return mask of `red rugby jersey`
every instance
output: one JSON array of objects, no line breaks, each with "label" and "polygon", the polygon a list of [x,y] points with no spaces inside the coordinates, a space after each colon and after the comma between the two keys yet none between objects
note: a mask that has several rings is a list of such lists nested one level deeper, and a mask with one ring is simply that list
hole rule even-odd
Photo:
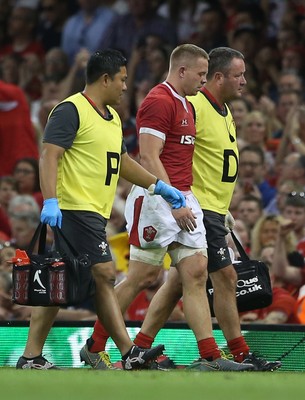
[{"label": "red rugby jersey", "polygon": [[138,111],[136,121],[138,134],[152,134],[162,139],[165,143],[160,159],[170,179],[171,184],[180,190],[184,191],[189,190],[192,183],[192,159],[194,148],[195,133],[196,133],[192,107],[187,99],[179,95],[168,83],[165,82],[158,85],[151,90],[142,103]]}]

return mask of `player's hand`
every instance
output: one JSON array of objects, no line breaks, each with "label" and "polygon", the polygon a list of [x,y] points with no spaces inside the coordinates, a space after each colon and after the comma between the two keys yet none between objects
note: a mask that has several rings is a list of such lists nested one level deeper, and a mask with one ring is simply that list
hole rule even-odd
[{"label": "player's hand", "polygon": [[283,238],[284,238],[295,228],[295,224],[292,220],[288,219],[284,219],[284,220],[280,222],[279,236]]},{"label": "player's hand", "polygon": [[174,210],[172,210],[172,214],[176,221],[179,227],[183,230],[188,231],[186,232],[194,231],[197,226],[196,221],[196,216],[195,216],[190,208],[186,207],[187,208],[182,208]]},{"label": "player's hand", "polygon": [[62,214],[60,208],[59,210],[58,201],[56,198],[50,198],[45,200],[44,199],[43,206],[43,210],[42,208],[40,219],[42,223],[50,225],[52,227],[57,226],[61,229],[62,219]]},{"label": "player's hand", "polygon": [[158,180],[155,186],[154,193],[155,194],[161,195],[165,200],[171,204],[173,209],[178,209],[186,206],[186,201],[184,196],[180,191],[173,187],[167,184],[161,180]]},{"label": "player's hand", "polygon": [[229,233],[234,229],[235,224],[235,220],[231,213],[229,212],[231,211],[228,211],[225,217],[225,227]]}]

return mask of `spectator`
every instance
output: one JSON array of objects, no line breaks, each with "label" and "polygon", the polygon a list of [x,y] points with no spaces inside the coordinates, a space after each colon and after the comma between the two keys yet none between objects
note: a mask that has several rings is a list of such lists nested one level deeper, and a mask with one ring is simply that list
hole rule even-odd
[{"label": "spectator", "polygon": [[60,81],[65,78],[68,73],[70,68],[67,56],[65,52],[59,47],[54,47],[48,51],[45,56],[45,63],[44,74],[45,78],[53,78],[58,81]]},{"label": "spectator", "polygon": [[[278,216],[270,214],[268,215],[263,215],[255,224],[252,231],[251,242],[251,257],[254,259],[260,259],[263,249],[267,247],[274,246],[277,239],[278,233],[281,225],[279,224],[283,222],[283,217],[279,215]],[[296,248],[296,243],[297,243],[295,235],[291,232],[285,239],[285,244],[286,252],[289,253],[293,252]]]},{"label": "spectator", "polygon": [[281,181],[278,185],[278,187],[276,195],[273,199],[264,210],[266,214],[273,214],[275,215],[282,214],[283,211],[285,206],[287,196],[292,192],[297,191],[295,192],[301,191],[305,188],[301,186],[296,184],[293,180],[288,179],[286,180],[281,180]]},{"label": "spectator", "polygon": [[246,225],[250,232],[251,232],[256,222],[263,214],[263,209],[261,200],[257,197],[252,195],[245,195],[241,200],[238,207],[237,212],[237,218],[242,220]]},{"label": "spectator", "polygon": [[294,46],[298,44],[299,38],[299,36],[297,30],[293,27],[288,27],[282,26],[279,30],[277,37],[277,47],[281,55],[283,54],[285,50]]},{"label": "spectator", "polygon": [[16,161],[22,157],[29,157],[38,158],[38,147],[30,117],[30,110],[23,91],[18,87],[14,85],[8,84],[0,80],[0,118],[1,122],[0,127],[0,140],[1,144],[0,149],[0,176],[7,175],[11,175]]},{"label": "spectator", "polygon": [[20,66],[22,62],[22,57],[17,54],[13,53],[11,54],[6,55],[0,60],[1,72],[1,76],[3,81],[7,83],[18,85],[20,81]]},{"label": "spectator", "polygon": [[241,131],[243,124],[243,122],[245,118],[251,110],[251,106],[244,97],[240,97],[230,101],[229,106],[234,119],[237,135],[237,140],[240,140]]},{"label": "spectator", "polygon": [[281,169],[279,170],[278,181],[280,183],[285,180],[289,179],[292,180],[295,185],[300,188],[305,189],[305,156],[298,153],[289,153],[285,158]]},{"label": "spectator", "polygon": [[10,2],[6,0],[0,0],[0,48],[5,45],[8,41],[8,30],[7,28],[9,16],[11,12],[12,6],[11,2]]},{"label": "spectator", "polygon": [[54,0],[41,0],[41,5],[40,22],[37,33],[45,52],[46,52],[55,47],[60,47],[61,41],[63,27],[71,12],[69,5],[70,1]]},{"label": "spectator", "polygon": [[104,40],[107,31],[111,24],[115,24],[118,30],[119,26],[116,21],[116,13],[108,7],[103,5],[104,2],[99,0],[78,0],[80,10],[76,13],[67,19],[62,32],[61,46],[64,52],[67,54],[70,65],[74,63],[76,55],[78,54],[80,50],[85,49],[91,54],[100,48],[100,41]]},{"label": "spectator", "polygon": [[44,51],[40,42],[35,37],[35,31],[37,27],[38,18],[37,11],[32,8],[20,5],[17,4],[13,9],[9,17],[8,32],[10,42],[0,48],[0,58],[8,54],[16,53],[23,57],[29,54],[33,54],[37,55],[39,59],[43,59],[44,55]]},{"label": "spectator", "polygon": [[[189,0],[168,0],[161,3],[157,10],[157,14],[169,20],[174,21],[177,32],[177,37],[180,44],[188,42],[193,33],[195,33],[197,27],[200,23],[201,14],[205,9],[209,8],[205,1]],[[201,46],[206,50],[207,50],[205,46]],[[191,43],[198,44],[193,42]]]},{"label": "spectator", "polygon": [[216,47],[225,46],[229,43],[228,42],[225,33],[225,15],[221,8],[214,6],[209,6],[199,13],[197,18],[197,22],[194,21],[192,26],[196,29],[194,33],[189,37],[188,41],[201,47],[209,51]]},{"label": "spectator", "polygon": [[289,154],[290,151],[294,150],[301,154],[301,155],[305,155],[305,105],[295,107],[290,110],[287,120],[287,123],[285,127],[280,147],[279,149],[279,153],[277,157],[279,162],[285,154]]},{"label": "spectator", "polygon": [[243,186],[245,194],[251,194],[258,197],[262,200],[263,207],[266,207],[269,203],[276,195],[276,189],[270,185],[266,178],[266,171],[265,154],[262,148],[258,146],[254,145],[249,145],[241,149],[240,153],[239,174],[239,180]]},{"label": "spectator", "polygon": [[34,197],[41,210],[43,201],[42,195],[40,189],[39,175],[39,171],[38,160],[31,158],[22,158],[16,162],[13,172],[13,175],[16,180],[18,194],[25,195],[30,195]]},{"label": "spectator", "polygon": [[16,247],[12,244],[9,242],[3,243],[5,244],[0,245],[0,270],[2,270],[6,271],[11,274],[12,272],[12,264],[7,262],[10,261],[15,255]]},{"label": "spectator", "polygon": [[84,82],[84,71],[89,57],[89,53],[86,49],[82,49],[76,56],[73,65],[69,68],[67,57],[65,53],[59,48],[52,48],[46,55],[46,63],[45,74],[42,87],[42,97],[34,106],[32,103],[32,120],[38,132],[40,138],[47,121],[48,116],[53,107],[65,98],[83,88]]},{"label": "spectator", "polygon": [[240,136],[245,142],[246,145],[250,145],[259,146],[264,152],[264,156],[266,163],[266,174],[270,176],[274,165],[274,158],[272,152],[268,148],[269,141],[271,138],[271,132],[270,128],[269,119],[261,111],[255,110],[248,113],[245,117],[243,122],[242,129]]},{"label": "spectator", "polygon": [[294,71],[289,70],[285,70],[281,72],[281,73],[278,80],[277,89],[279,93],[287,91],[295,91],[299,93],[303,93],[303,80],[301,76]]},{"label": "spectator", "polygon": [[100,48],[106,48],[108,47],[117,49],[123,52],[125,56],[129,59],[134,48],[141,45],[142,38],[144,38],[151,34],[161,37],[165,44],[170,46],[172,48],[176,46],[177,42],[177,33],[174,25],[169,19],[159,16],[156,12],[156,4],[150,0],[128,0],[129,8],[129,13],[119,16],[118,20],[114,20],[110,26],[108,31],[102,39],[101,37]]},{"label": "spectator", "polygon": [[16,248],[22,249],[26,250],[28,247],[31,241],[37,227],[39,223],[39,213],[34,213],[30,211],[28,212],[14,213],[10,218],[11,225],[12,231],[12,242]]},{"label": "spectator", "polygon": [[254,65],[256,70],[258,81],[262,82],[261,83],[261,88],[260,90],[262,94],[272,97],[274,99],[278,83],[280,72],[280,63],[281,59],[278,50],[271,44],[267,43],[262,47],[258,49],[255,58]]},{"label": "spectator", "polygon": [[2,209],[5,213],[6,214],[8,213],[8,209],[9,203],[13,197],[17,194],[17,184],[15,179],[11,176],[2,176],[4,177],[0,177],[0,209]]},{"label": "spectator", "polygon": [[287,196],[283,212],[283,217],[288,220],[293,224],[291,228],[295,234],[297,239],[297,248],[305,259],[305,197],[305,192],[292,192]]},{"label": "spectator", "polygon": [[282,280],[285,289],[287,289],[296,299],[298,296],[299,290],[301,286],[305,284],[305,271],[304,260],[302,256],[300,261],[294,258],[293,260],[287,256],[285,244],[286,236],[289,232],[295,231],[295,223],[291,218],[290,220],[286,220],[281,223],[275,246],[273,258],[272,267],[273,272],[276,277]]},{"label": "spectator", "polygon": [[120,105],[116,106],[115,108],[121,118],[123,131],[124,140],[127,148],[128,154],[136,158],[137,158],[139,150],[138,145],[138,137],[136,129],[136,120],[134,115],[132,115],[131,110],[129,96],[125,93],[122,98]]},{"label": "spectator", "polygon": [[16,214],[25,214],[29,213],[38,214],[40,210],[38,205],[33,196],[29,195],[16,195],[11,200],[9,204],[8,210],[8,214],[10,218]]},{"label": "spectator", "polygon": [[[297,91],[289,89],[291,90],[283,90],[279,95],[278,101],[276,105],[276,116],[282,125],[282,128],[277,131],[273,133],[273,137],[278,138],[282,138],[284,134],[283,130],[287,124],[287,127],[289,123],[288,119],[289,115],[289,111],[295,108],[301,104],[302,100],[301,93]],[[286,140],[280,142],[286,144]]]},{"label": "spectator", "polygon": [[289,47],[284,50],[282,54],[281,61],[281,69],[284,70],[290,70],[302,76],[304,73],[305,64],[304,62],[305,48],[302,46],[297,45],[295,46]]},{"label": "spectator", "polygon": [[147,91],[151,89],[156,85],[164,81],[168,70],[168,49],[161,44],[163,40],[159,37],[154,35],[149,35],[143,39],[144,44],[133,50],[128,66],[129,76],[128,74],[128,79],[131,85],[131,89],[128,91],[129,99],[132,108],[132,112],[135,114],[138,107],[136,107],[136,100],[137,92],[142,86],[147,87]]},{"label": "spectator", "polygon": [[9,19],[8,32],[10,40],[8,44],[0,48],[0,60],[5,56],[12,55],[20,56],[19,71],[16,70],[18,82],[16,82],[24,91],[30,101],[37,99],[41,96],[41,79],[42,63],[44,56],[44,51],[42,45],[36,38],[35,34],[37,26],[38,17],[37,12],[33,7],[27,6],[27,4],[18,3],[13,7]]},{"label": "spectator", "polygon": [[259,48],[259,39],[258,37],[259,33],[253,25],[245,25],[237,28],[233,33],[231,43],[231,47],[245,54],[245,59],[247,63],[248,63],[253,61]]}]

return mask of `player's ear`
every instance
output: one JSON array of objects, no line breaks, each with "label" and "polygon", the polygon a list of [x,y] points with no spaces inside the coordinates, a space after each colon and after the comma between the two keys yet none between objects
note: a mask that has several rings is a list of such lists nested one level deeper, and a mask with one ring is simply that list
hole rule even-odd
[{"label": "player's ear", "polygon": [[214,75],[214,79],[216,82],[217,83],[221,85],[222,85],[224,81],[224,77],[223,73],[219,72],[216,72]]},{"label": "player's ear", "polygon": [[109,84],[111,79],[109,75],[110,74],[104,73],[106,74],[101,75],[99,79],[100,83],[105,86],[109,86],[107,85]]},{"label": "player's ear", "polygon": [[186,68],[183,66],[182,65],[179,69],[179,77],[182,78],[184,77],[185,72]]}]

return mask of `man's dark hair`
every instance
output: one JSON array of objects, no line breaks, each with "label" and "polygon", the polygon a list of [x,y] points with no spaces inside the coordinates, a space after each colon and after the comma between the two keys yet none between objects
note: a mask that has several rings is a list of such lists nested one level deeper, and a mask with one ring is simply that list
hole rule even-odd
[{"label": "man's dark hair", "polygon": [[[39,168],[39,163],[37,159],[30,157],[25,157],[17,160],[14,166],[14,168],[13,170],[17,169],[19,164],[22,163],[26,163],[30,165],[33,168],[34,172],[34,185],[33,190],[34,192],[38,192],[42,189],[40,187]],[[18,183],[17,186],[18,188]]]},{"label": "man's dark hair", "polygon": [[240,150],[239,155],[240,155],[243,153],[248,151],[249,152],[255,153],[260,157],[262,165],[265,161],[265,154],[262,148],[259,146],[252,144],[254,145],[248,145],[244,147]]},{"label": "man's dark hair", "polygon": [[234,49],[226,47],[219,47],[210,51],[209,56],[209,68],[208,72],[207,79],[211,79],[216,72],[222,72],[225,76],[228,72],[231,66],[232,59],[236,58],[244,60],[244,57],[242,53]]},{"label": "man's dark hair", "polygon": [[255,202],[258,206],[260,210],[263,210],[263,205],[262,200],[254,195],[249,194],[244,196],[240,199],[240,203],[245,201],[248,202]]},{"label": "man's dark hair", "polygon": [[299,192],[293,191],[287,195],[285,203],[285,206],[290,206],[300,208],[305,208],[305,193],[303,192]]},{"label": "man's dark hair", "polygon": [[91,84],[97,81],[103,74],[108,74],[112,80],[115,75],[119,72],[121,67],[127,66],[127,60],[120,51],[112,49],[105,49],[107,50],[98,51],[93,54],[90,58],[87,65],[86,72],[86,83]]}]

